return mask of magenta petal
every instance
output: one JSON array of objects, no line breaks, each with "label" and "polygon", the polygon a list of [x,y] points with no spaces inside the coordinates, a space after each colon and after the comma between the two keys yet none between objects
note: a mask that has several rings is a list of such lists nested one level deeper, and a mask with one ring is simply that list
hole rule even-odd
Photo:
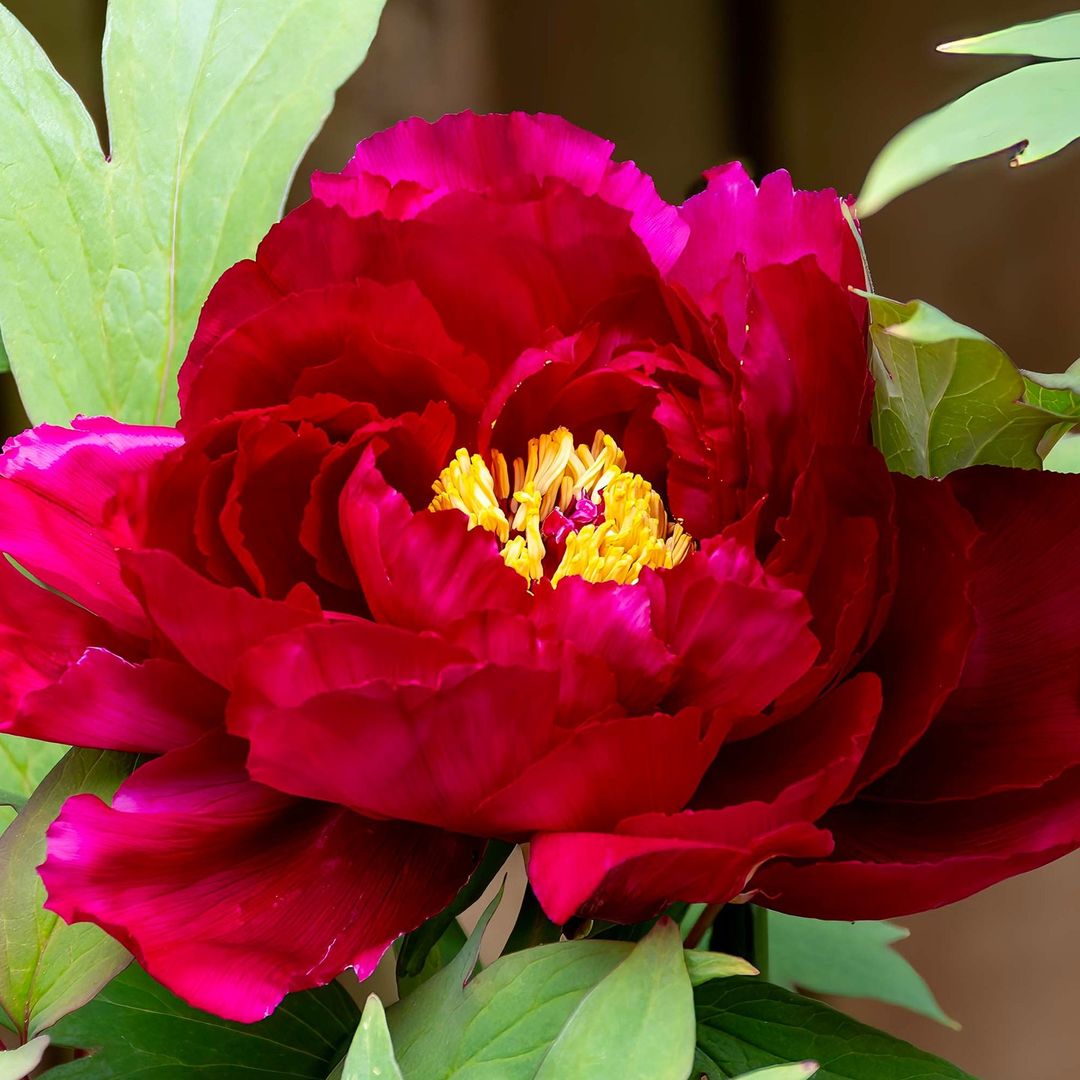
[{"label": "magenta petal", "polygon": [[[0,724],[4,729],[23,734],[15,720],[21,703],[27,695],[51,684],[93,644],[119,648],[117,636],[105,622],[77,605],[34,583],[0,556]],[[61,737],[58,741],[72,741]]]},{"label": "magenta petal", "polygon": [[366,820],[339,808],[292,799],[248,780],[243,767],[244,742],[212,735],[189,748],[173,752],[139,769],[118,791],[112,810],[92,795],[70,798],[49,832],[48,859],[40,870],[49,895],[47,906],[69,922],[93,921],[124,943],[152,975],[190,1003],[230,1019],[251,1022],[267,1016],[287,992],[325,984],[352,965],[362,978],[370,973],[391,941],[445,906],[470,873],[480,850],[477,841],[404,824]]},{"label": "magenta petal", "polygon": [[143,473],[183,440],[174,429],[127,426],[108,419],[77,419],[72,429],[42,425],[8,441],[0,463],[0,549],[40,579],[122,629],[139,632],[146,624],[137,602],[122,582],[115,549],[130,542],[123,524],[112,519],[114,501],[126,477]]},{"label": "magenta petal", "polygon": [[55,683],[28,694],[13,723],[0,727],[30,737],[84,746],[126,751],[160,753],[189,744],[223,723],[224,696],[220,688],[186,665],[163,659],[152,659],[133,664],[102,648],[89,648]]},{"label": "magenta petal", "polygon": [[[168,552],[148,550],[125,552],[122,559],[125,572],[156,628],[198,671],[221,685],[229,686],[237,663],[244,652],[266,638],[304,624],[319,621],[321,617],[315,597],[302,606],[289,600],[277,601],[256,597],[240,588],[229,588],[213,583]],[[198,618],[192,619],[192,611],[198,612]]]},{"label": "magenta petal", "polygon": [[668,269],[681,252],[689,232],[676,210],[658,197],[652,180],[630,162],[618,163],[611,161],[614,145],[555,116],[542,114],[478,115],[466,112],[445,116],[432,125],[418,117],[402,122],[361,142],[341,175],[316,173],[311,180],[315,198],[359,216],[377,211],[399,218],[413,217],[447,194],[457,191],[476,192],[504,202],[535,198],[545,180],[561,180],[631,214],[631,226],[662,271]]}]

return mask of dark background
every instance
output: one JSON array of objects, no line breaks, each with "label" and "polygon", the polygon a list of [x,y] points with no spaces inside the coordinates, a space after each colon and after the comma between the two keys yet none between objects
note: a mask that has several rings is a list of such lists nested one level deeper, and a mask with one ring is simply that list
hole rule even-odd
[{"label": "dark background", "polygon": [[[872,159],[888,138],[907,122],[1011,64],[995,59],[936,55],[934,44],[1062,11],[1062,4],[1037,0],[864,0],[390,0],[367,64],[341,92],[334,114],[300,169],[291,202],[303,200],[312,168],[340,169],[357,139],[407,116],[519,108],[556,112],[615,141],[621,158],[631,158],[654,176],[664,197],[681,202],[705,167],[738,156],[757,174],[786,166],[799,186],[857,191]],[[1075,253],[1080,246],[1080,151],[1068,151],[1046,162],[1011,171],[1002,160],[977,163],[903,197],[864,224],[876,289],[899,299],[922,298],[998,341],[1022,368],[1063,369],[1080,351],[1080,308]],[[935,987],[944,1007],[965,1026],[959,1034],[885,1007],[861,1007],[859,1015],[944,1055],[984,1080],[1076,1080],[1080,1073],[1080,857],[1074,857],[947,909],[902,921],[914,931],[904,950]],[[106,0],[6,0],[82,95],[104,131],[99,55]],[[22,426],[9,377],[0,388],[7,432]]]}]

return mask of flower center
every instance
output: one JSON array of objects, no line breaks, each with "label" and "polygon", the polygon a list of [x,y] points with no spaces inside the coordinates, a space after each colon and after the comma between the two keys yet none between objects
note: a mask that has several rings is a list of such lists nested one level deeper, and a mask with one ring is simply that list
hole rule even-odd
[{"label": "flower center", "polygon": [[641,475],[625,471],[626,457],[612,437],[598,430],[591,445],[575,445],[571,431],[562,427],[529,441],[526,457],[509,462],[499,450],[492,450],[488,459],[461,448],[435,481],[429,510],[457,509],[469,518],[469,528],[480,527],[499,536],[503,561],[531,583],[548,576],[553,586],[566,576],[580,576],[591,582],[635,583],[644,568],[670,568],[680,563],[693,548],[693,540],[679,521],[671,521],[661,498]]}]

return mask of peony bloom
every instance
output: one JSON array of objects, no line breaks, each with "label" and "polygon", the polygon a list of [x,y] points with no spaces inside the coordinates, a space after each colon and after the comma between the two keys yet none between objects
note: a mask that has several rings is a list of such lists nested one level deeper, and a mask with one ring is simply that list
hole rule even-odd
[{"label": "peony bloom", "polygon": [[211,294],[180,378],[179,430],[128,427],[103,418],[32,430],[11,441],[0,465],[0,549],[76,605],[5,570],[5,730],[47,739],[150,753],[108,807],[91,795],[72,798],[52,828],[43,873],[53,911],[107,928],[163,983],[199,1006],[245,1021],[264,1016],[288,991],[325,982],[350,965],[365,976],[393,939],[443,908],[471,873],[487,838],[528,841],[530,882],[549,916],[642,920],[676,900],[723,902],[744,893],[788,912],[849,919],[897,915],[948,902],[1080,845],[1080,504],[1075,478],[978,467],[939,483],[890,475],[870,441],[864,281],[857,247],[835,194],[795,192],[782,172],[755,186],[737,164],[710,171],[705,192],[674,208],[632,164],[613,164],[610,145],[554,117],[517,115],[409,121],[364,142],[342,174],[315,176],[312,199],[271,231],[255,258],[228,271]]}]

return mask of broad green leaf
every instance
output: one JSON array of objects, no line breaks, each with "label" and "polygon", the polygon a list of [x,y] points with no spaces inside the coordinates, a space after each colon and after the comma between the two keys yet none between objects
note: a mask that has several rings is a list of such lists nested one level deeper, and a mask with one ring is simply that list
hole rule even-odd
[{"label": "broad green leaf", "polygon": [[890,946],[910,936],[905,928],[885,922],[836,922],[802,918],[770,911],[768,917],[770,941],[770,980],[788,989],[798,989],[823,994],[875,999],[902,1007],[954,1028],[959,1026],[944,1013],[927,984],[906,959]]},{"label": "broad green leaf", "polygon": [[[536,1077],[550,1048],[593,992],[645,945],[622,941],[586,940],[548,944],[505,955],[471,978],[483,932],[494,909],[492,904],[456,958],[411,995],[386,1010],[397,1061],[407,1080],[494,1080],[525,1080]],[[643,1015],[624,1015],[623,1049],[642,1034]],[[667,942],[652,940],[645,956],[670,948]],[[620,1078],[639,1075],[620,1066]],[[663,933],[678,938],[677,931],[669,924]],[[671,980],[680,984],[688,977],[684,968],[681,979],[671,974]],[[572,1071],[550,1075],[580,1075]],[[690,1066],[687,1058],[681,1080]],[[645,978],[639,992],[650,984]]]},{"label": "broad green leaf", "polygon": [[92,1055],[48,1071],[49,1080],[192,1080],[237,1080],[238,1076],[255,1080],[324,1080],[344,1055],[359,1021],[359,1010],[340,983],[287,996],[269,1018],[254,1024],[234,1023],[190,1007],[133,964],[94,999],[56,1025],[51,1034],[54,1045],[94,1049]]},{"label": "broad green leaf", "polygon": [[344,1064],[342,1080],[404,1080],[395,1058],[382,1004],[377,995],[372,994],[368,998],[361,1019]]},{"label": "broad green leaf", "polygon": [[820,1063],[814,1080],[975,1080],[970,1075],[941,1059],[858,1022],[817,1001],[802,997],[762,980],[737,977],[713,981],[695,990],[697,1022],[697,1048],[693,1077],[703,1076],[710,1080],[727,1080],[750,1071],[810,1058]]},{"label": "broad green leaf", "polygon": [[0,733],[0,803],[19,810],[41,781],[64,755],[69,747],[13,735]]},{"label": "broad green leaf", "polygon": [[540,1080],[554,1080],[574,1076],[617,1076],[629,1080],[686,1080],[693,1061],[695,1040],[693,995],[677,925],[665,918],[630,952],[629,956],[584,997],[544,1057],[535,1075]]},{"label": "broad green leaf", "polygon": [[21,1080],[39,1065],[51,1039],[46,1035],[40,1035],[16,1048],[0,1052],[0,1080]]},{"label": "broad green leaf", "polygon": [[67,422],[75,413],[108,414],[127,421],[172,423],[176,418],[175,379],[209,288],[226,267],[250,254],[280,210],[298,161],[331,108],[334,91],[365,58],[384,0],[109,0],[103,60],[110,143],[107,160],[86,109],[17,20],[0,7],[0,206],[0,326],[24,404],[32,420]]},{"label": "broad green leaf", "polygon": [[818,1067],[816,1062],[809,1061],[792,1064],[770,1067],[743,1074],[736,1080],[806,1080],[817,1073]]},{"label": "broad green leaf", "polygon": [[1026,402],[1048,414],[1064,420],[1080,421],[1080,361],[1076,361],[1063,373],[1042,373],[1027,371],[1022,371],[1025,389],[1024,398]]},{"label": "broad green leaf", "polygon": [[865,219],[895,198],[959,164],[1007,150],[1011,151],[1010,165],[1024,165],[1050,156],[1080,137],[1080,49],[1080,13],[1074,12],[1038,22],[1019,25],[999,32],[948,43],[939,48],[944,52],[1022,55],[1057,58],[1058,62],[1035,64],[1019,68],[979,86],[953,102],[913,122],[890,140],[872,164],[858,199],[858,211]]},{"label": "broad green leaf", "polygon": [[45,890],[35,868],[45,860],[45,832],[68,797],[84,791],[109,799],[134,765],[134,756],[99,750],[74,749],[47,776],[0,839],[0,1020],[26,1040],[51,1027],[58,1019],[85,1003],[131,960],[126,950],[92,923],[66,925],[56,914],[44,910]]},{"label": "broad green leaf", "polygon": [[920,301],[902,304],[871,294],[871,364],[875,380],[874,423],[875,442],[882,451],[891,470],[911,475],[940,477],[959,468],[979,464],[1042,468],[1042,454],[1061,432],[1061,417],[1043,410],[1027,399],[1025,378],[999,347],[978,332],[954,321],[936,309]]}]

